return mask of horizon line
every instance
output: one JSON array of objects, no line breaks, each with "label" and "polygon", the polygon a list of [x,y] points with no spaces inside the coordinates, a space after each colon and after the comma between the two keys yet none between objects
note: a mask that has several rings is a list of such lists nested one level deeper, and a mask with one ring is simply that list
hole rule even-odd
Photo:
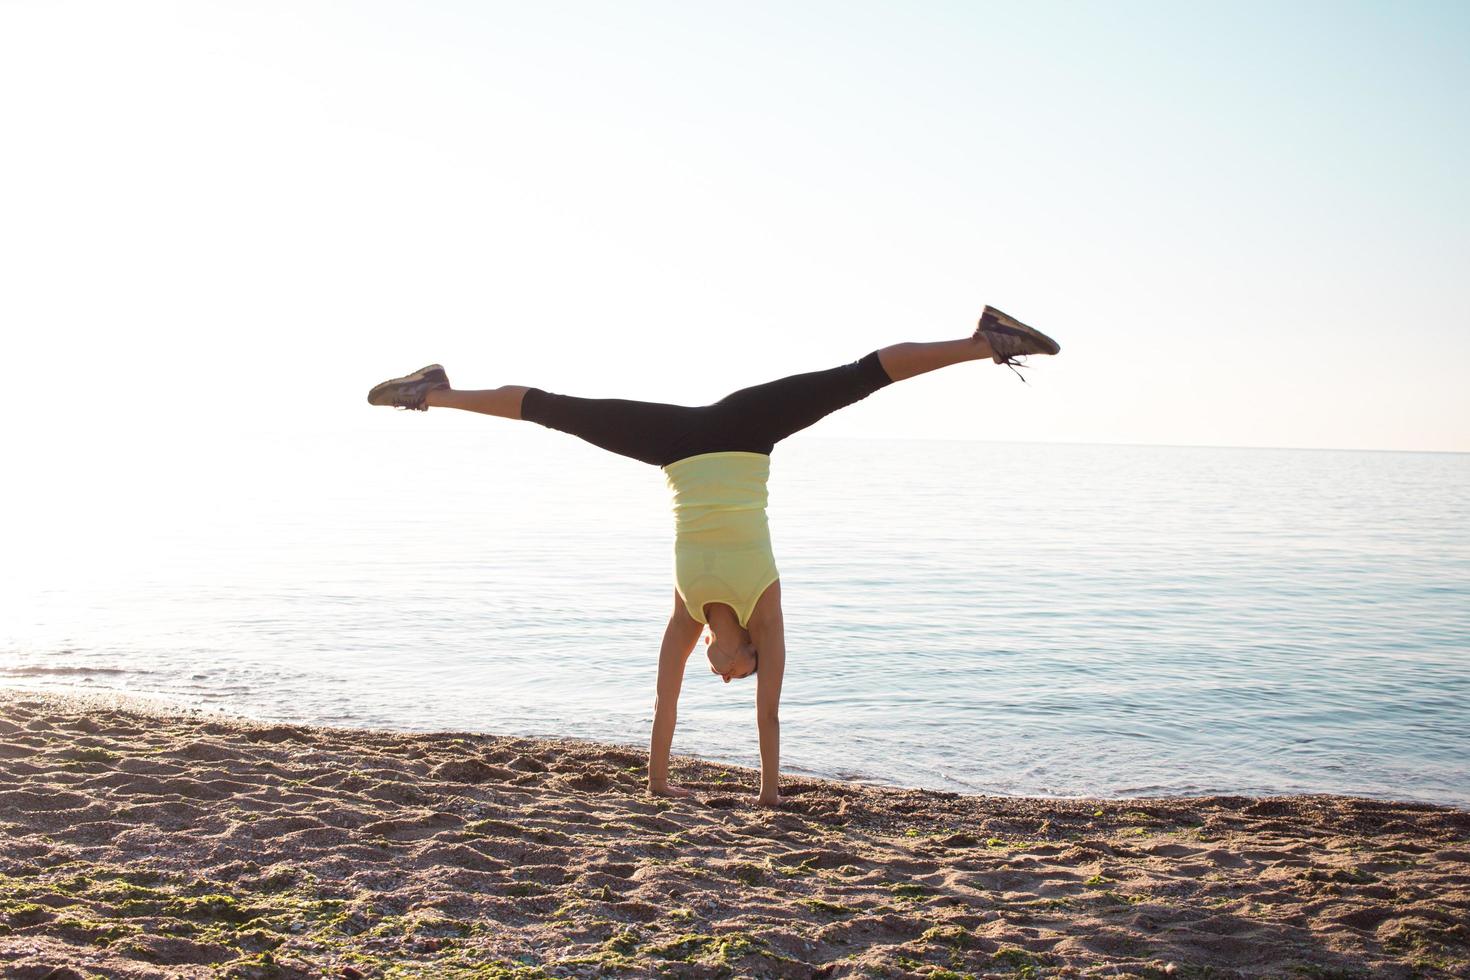
[{"label": "horizon line", "polygon": [[[810,435],[806,439],[820,441],[944,442],[955,443],[1022,445],[1107,446],[1134,448],[1166,448],[1278,451],[1423,454],[1446,455],[1470,455],[1470,449],[1410,449],[1371,447],[1306,446],[1256,445],[1192,443],[1059,440],[1013,440],[934,436],[882,436]],[[347,431],[378,431],[369,426],[354,426]],[[247,431],[266,432],[278,432],[283,430],[272,428],[262,428]],[[313,429],[292,427],[283,431],[308,432]],[[333,428],[319,431],[340,432],[344,430]]]}]

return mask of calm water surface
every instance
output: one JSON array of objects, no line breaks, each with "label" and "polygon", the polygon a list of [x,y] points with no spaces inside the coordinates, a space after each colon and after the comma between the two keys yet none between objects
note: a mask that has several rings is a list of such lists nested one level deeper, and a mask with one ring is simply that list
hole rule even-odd
[{"label": "calm water surface", "polygon": [[[801,435],[778,447],[773,463],[771,520],[785,598],[789,655],[783,707],[783,756],[788,770],[968,792],[1052,795],[1339,792],[1470,805],[1470,455],[827,440]],[[65,481],[9,502],[12,548],[0,617],[0,687],[123,690],[266,719],[382,728],[566,735],[643,745],[648,733],[659,637],[673,599],[671,521],[661,472],[540,429],[406,425],[378,433],[278,436],[141,458],[120,446],[113,457],[78,461]],[[686,677],[675,751],[756,765],[752,682],[723,685],[695,654]]]}]

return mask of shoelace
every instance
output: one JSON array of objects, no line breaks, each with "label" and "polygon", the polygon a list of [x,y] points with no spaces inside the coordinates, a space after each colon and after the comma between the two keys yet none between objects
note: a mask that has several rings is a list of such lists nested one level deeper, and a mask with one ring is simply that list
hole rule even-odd
[{"label": "shoelace", "polygon": [[996,352],[996,346],[1009,346],[1018,342],[1026,343],[1032,340],[1023,332],[1003,324],[997,323],[987,329],[981,330],[992,349],[1000,358],[999,362],[1009,368],[1025,383],[1029,383],[1019,369],[1027,366],[1024,361],[1018,361],[1017,358],[1027,356],[1023,354],[1007,354]]},{"label": "shoelace", "polygon": [[1020,369],[1027,366],[1024,361],[1018,361],[1017,357],[1024,355],[1001,355],[1001,363],[1009,368],[1025,383],[1029,383],[1022,373]]}]

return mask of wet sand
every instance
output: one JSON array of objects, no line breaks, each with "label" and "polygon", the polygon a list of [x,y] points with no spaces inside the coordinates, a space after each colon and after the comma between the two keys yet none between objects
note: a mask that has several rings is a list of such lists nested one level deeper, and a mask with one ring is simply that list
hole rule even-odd
[{"label": "wet sand", "polygon": [[0,976],[8,978],[528,978],[562,976],[787,977],[1470,977],[1470,811],[1333,796],[1097,801],[977,797],[791,779],[782,811],[754,807],[754,771],[676,758],[674,780],[696,792],[692,800],[654,800],[644,794],[644,752],[600,744],[451,733],[412,734],[259,723],[112,700],[0,689]]}]

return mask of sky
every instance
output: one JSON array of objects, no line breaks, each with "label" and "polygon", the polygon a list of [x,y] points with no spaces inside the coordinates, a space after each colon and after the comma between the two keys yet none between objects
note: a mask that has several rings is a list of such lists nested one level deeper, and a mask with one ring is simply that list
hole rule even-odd
[{"label": "sky", "polygon": [[1470,5],[1456,2],[762,3],[210,2],[0,0],[0,351],[6,370],[5,454],[37,473],[89,454],[182,456],[250,432],[512,425],[451,412],[396,414],[364,403],[372,383],[439,361],[459,388],[521,383],[573,394],[703,404],[748,384],[846,362],[891,342],[965,337],[989,303],[1056,337],[1063,353],[1036,360],[1027,386],[997,365],[967,364],[903,384],[821,423],[823,436],[1470,452]]}]

